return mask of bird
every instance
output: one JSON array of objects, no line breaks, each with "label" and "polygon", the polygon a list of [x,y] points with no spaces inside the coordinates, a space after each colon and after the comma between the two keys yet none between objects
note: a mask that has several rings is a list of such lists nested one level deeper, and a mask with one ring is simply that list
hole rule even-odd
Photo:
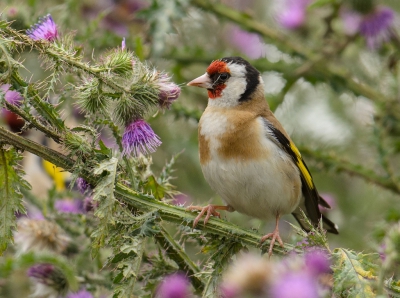
[{"label": "bird", "polygon": [[200,211],[193,223],[194,228],[204,215],[204,225],[208,222],[211,216],[221,217],[217,210],[235,211],[263,220],[275,219],[275,229],[261,238],[261,244],[270,238],[268,253],[270,257],[276,241],[283,247],[283,242],[279,233],[279,220],[282,215],[291,213],[306,232],[310,230],[302,215],[302,211],[315,227],[322,221],[324,229],[333,234],[338,234],[338,227],[319,211],[319,205],[330,209],[329,204],[319,195],[310,172],[297,148],[286,131],[270,109],[264,95],[264,83],[259,71],[242,57],[226,57],[211,62],[204,74],[189,82],[187,85],[208,89],[208,104],[199,121],[198,132],[200,164],[205,180],[227,205],[190,206],[186,209],[193,211]]}]

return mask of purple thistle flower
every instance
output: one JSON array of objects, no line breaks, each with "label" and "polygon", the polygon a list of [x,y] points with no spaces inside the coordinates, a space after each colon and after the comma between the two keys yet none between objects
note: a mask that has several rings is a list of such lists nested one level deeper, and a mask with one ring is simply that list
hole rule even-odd
[{"label": "purple thistle flower", "polygon": [[27,274],[30,277],[41,280],[42,281],[43,279],[43,283],[46,283],[46,281],[51,275],[54,272],[55,268],[53,265],[49,264],[36,264],[28,269]]},{"label": "purple thistle flower", "polygon": [[233,45],[239,50],[250,58],[253,59],[257,59],[265,56],[265,45],[258,34],[249,32],[241,29],[236,25],[231,31],[230,36],[230,40]]},{"label": "purple thistle flower", "polygon": [[156,151],[156,148],[160,146],[161,144],[160,138],[156,135],[148,123],[146,123],[143,119],[135,120],[126,127],[122,139],[123,150],[122,154],[132,156],[130,155],[138,156],[141,154],[151,153]]},{"label": "purple thistle flower", "polygon": [[35,292],[31,297],[57,297],[61,294],[65,293],[68,288],[68,282],[65,276],[62,271],[51,264],[41,263],[33,266],[28,269],[27,274],[35,283]]},{"label": "purple thistle flower", "polygon": [[306,267],[311,273],[317,276],[318,275],[324,273],[329,273],[330,271],[330,262],[328,254],[324,251],[320,249],[314,249],[309,251],[304,255],[304,259]]},{"label": "purple thistle flower", "polygon": [[165,74],[161,74],[158,80],[157,84],[160,92],[159,95],[158,101],[161,108],[165,108],[169,109],[171,105],[180,95],[181,90],[179,86],[174,83],[170,81],[170,77],[169,77]]},{"label": "purple thistle flower", "polygon": [[92,200],[94,199],[90,196],[86,197],[85,198],[83,201],[83,211],[84,209],[85,213],[88,213],[95,210],[97,208],[98,204],[99,203]]},{"label": "purple thistle flower", "polygon": [[93,298],[93,295],[89,292],[84,289],[81,289],[80,291],[73,293],[69,293],[67,296],[67,298]]},{"label": "purple thistle flower", "polygon": [[183,274],[175,273],[164,278],[164,279],[159,286],[157,292],[157,297],[162,298],[186,298],[191,297],[190,284],[188,280]]},{"label": "purple thistle flower", "polygon": [[394,20],[394,11],[387,7],[377,7],[373,12],[365,16],[362,20],[360,26],[360,34],[366,38],[367,44],[370,49],[374,49],[379,48],[382,43],[388,41],[391,37],[392,33],[391,31],[393,26]]},{"label": "purple thistle flower", "polygon": [[278,15],[277,21],[285,28],[291,30],[296,29],[302,26],[305,20],[306,14],[306,10],[310,0],[286,0],[282,11]]},{"label": "purple thistle flower", "polygon": [[379,48],[381,44],[388,41],[392,37],[395,18],[395,14],[393,10],[388,7],[382,6],[377,6],[372,12],[364,15],[353,10],[345,9],[340,13],[343,21],[346,34],[352,35],[358,32],[366,39],[367,45],[372,50]]},{"label": "purple thistle flower", "polygon": [[19,92],[12,90],[10,90],[11,85],[9,84],[5,84],[0,86],[0,90],[4,93],[4,97],[7,102],[12,105],[18,106],[20,105],[23,98]]},{"label": "purple thistle flower", "polygon": [[48,15],[40,19],[39,22],[26,31],[28,36],[34,40],[45,40],[52,41],[56,39],[57,39],[58,35],[57,25],[55,23],[53,19],[49,13]]},{"label": "purple thistle flower", "polygon": [[121,50],[125,50],[126,46],[126,44],[125,37],[123,37],[121,45]]},{"label": "purple thistle flower", "polygon": [[63,200],[59,200],[55,201],[54,207],[58,212],[63,213],[83,214],[84,212],[83,205],[83,201],[78,199],[73,200],[69,199],[61,199]]},{"label": "purple thistle flower", "polygon": [[79,191],[83,194],[89,190],[90,188],[90,184],[84,179],[80,177],[78,177],[76,181],[77,187]]},{"label": "purple thistle flower", "polygon": [[269,297],[274,298],[316,298],[320,297],[318,293],[318,286],[317,281],[314,276],[312,276],[303,272],[299,271],[300,272],[288,272],[284,274],[277,280],[271,285]]}]

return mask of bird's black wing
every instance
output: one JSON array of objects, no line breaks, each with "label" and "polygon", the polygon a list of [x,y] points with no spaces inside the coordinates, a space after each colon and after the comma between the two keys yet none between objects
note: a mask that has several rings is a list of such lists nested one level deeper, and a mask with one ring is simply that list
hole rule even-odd
[{"label": "bird's black wing", "polygon": [[[302,158],[300,153],[296,146],[279,130],[272,125],[268,120],[264,119],[264,121],[268,129],[268,132],[275,142],[279,146],[290,156],[298,168],[300,173],[302,185],[302,193],[304,197],[304,207],[302,208],[313,224],[317,226],[322,217],[324,228],[329,232],[336,234],[338,234],[337,226],[320,213],[318,205],[320,205],[329,208],[329,204],[319,196],[318,192],[314,184],[311,174]],[[293,215],[304,230],[308,230],[302,221],[300,213],[295,211]]]}]

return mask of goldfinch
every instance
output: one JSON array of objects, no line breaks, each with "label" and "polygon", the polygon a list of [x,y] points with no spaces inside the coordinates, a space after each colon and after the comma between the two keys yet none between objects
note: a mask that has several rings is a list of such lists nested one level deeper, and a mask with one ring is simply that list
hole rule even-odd
[{"label": "goldfinch", "polygon": [[270,256],[276,240],[282,246],[284,245],[279,234],[278,222],[281,215],[292,213],[303,229],[308,230],[302,219],[300,210],[304,211],[313,224],[317,226],[321,219],[324,227],[328,232],[338,234],[337,226],[319,212],[318,204],[329,209],[329,204],[319,196],[311,175],[298,150],[280,123],[275,117],[264,97],[263,81],[258,70],[241,57],[227,57],[211,62],[205,74],[191,81],[186,85],[206,88],[208,92],[208,105],[201,117],[198,130],[200,161],[204,177],[214,191],[226,202],[226,206],[209,205],[204,207],[192,206],[187,209],[200,211],[194,222],[194,228],[205,214],[204,224],[206,224],[211,216],[221,216],[217,210],[235,211],[264,220],[273,218],[277,221],[274,231],[262,237],[261,242],[271,237],[269,252]]}]

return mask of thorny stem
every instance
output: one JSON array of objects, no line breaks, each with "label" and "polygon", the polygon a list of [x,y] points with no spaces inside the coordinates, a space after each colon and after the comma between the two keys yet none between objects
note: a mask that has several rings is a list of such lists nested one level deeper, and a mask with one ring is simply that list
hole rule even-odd
[{"label": "thorny stem", "polygon": [[[192,226],[197,214],[189,212],[182,208],[165,203],[154,199],[146,195],[144,195],[117,182],[115,185],[115,192],[118,199],[131,206],[136,208],[141,211],[152,211],[157,210],[162,220],[173,223],[185,226]],[[17,148],[28,151],[68,171],[73,168],[75,161],[60,153],[28,139],[20,136],[0,127],[0,140]],[[257,233],[243,229],[227,221],[216,218],[211,218],[207,225],[198,224],[197,229],[213,234],[226,237],[234,238],[246,245],[253,247],[260,247],[260,243],[261,235]],[[88,172],[83,172],[81,176],[92,185],[96,185],[99,179]],[[289,244],[285,244],[285,249],[275,246],[273,250],[275,254],[281,255],[295,248]],[[269,241],[266,241],[265,245],[269,245]]]},{"label": "thorny stem", "polygon": [[161,232],[157,235],[155,237],[156,240],[160,245],[168,254],[169,257],[176,262],[180,270],[187,273],[188,276],[191,280],[193,285],[198,292],[202,292],[204,288],[204,284],[202,282],[195,274],[199,273],[200,269],[197,266],[187,255],[184,251],[180,244],[175,241],[174,239],[162,225],[161,228]]},{"label": "thorny stem", "polygon": [[37,129],[41,131],[56,142],[60,143],[61,140],[59,135],[55,132],[53,130],[49,129],[44,125],[38,121],[35,117],[30,115],[26,113],[21,109],[14,105],[10,104],[7,102],[5,102],[6,108],[12,112],[13,112],[21,117],[25,120],[30,123]]}]

